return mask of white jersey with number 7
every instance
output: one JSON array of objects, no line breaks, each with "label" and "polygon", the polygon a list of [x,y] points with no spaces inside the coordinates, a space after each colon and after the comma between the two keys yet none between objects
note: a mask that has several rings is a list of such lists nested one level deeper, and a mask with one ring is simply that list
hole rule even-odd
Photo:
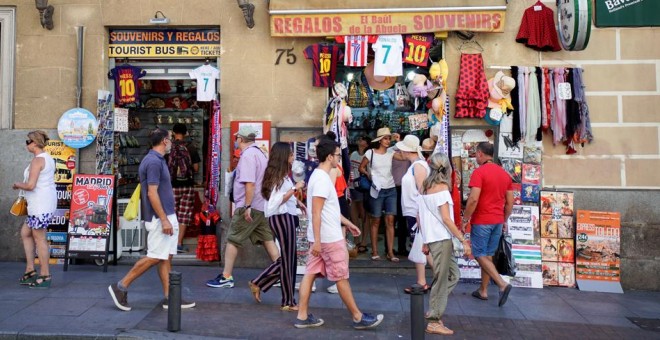
[{"label": "white jersey with number 7", "polygon": [[372,47],[375,53],[374,63],[374,75],[381,76],[399,76],[403,74],[402,63],[403,40],[401,35],[380,35],[375,43]]},{"label": "white jersey with number 7", "polygon": [[196,79],[197,83],[197,101],[210,101],[215,98],[216,86],[216,80],[219,79],[219,70],[212,66],[208,65],[203,65],[189,72],[189,74],[192,79]]}]

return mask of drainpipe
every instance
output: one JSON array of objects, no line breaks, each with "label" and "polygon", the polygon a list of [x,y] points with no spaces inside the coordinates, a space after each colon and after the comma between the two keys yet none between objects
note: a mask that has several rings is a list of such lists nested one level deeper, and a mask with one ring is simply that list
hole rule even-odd
[{"label": "drainpipe", "polygon": [[76,97],[76,107],[81,107],[82,103],[82,92],[83,70],[84,48],[84,26],[76,26],[77,34],[77,74]]}]

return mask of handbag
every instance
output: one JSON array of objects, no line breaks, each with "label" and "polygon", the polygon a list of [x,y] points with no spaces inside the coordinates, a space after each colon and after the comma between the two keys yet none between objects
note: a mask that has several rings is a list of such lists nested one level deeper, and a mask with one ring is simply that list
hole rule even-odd
[{"label": "handbag", "polygon": [[[368,193],[370,191],[372,184],[371,180],[366,175],[362,174],[361,173],[357,180],[355,180],[354,185],[357,191],[364,193]],[[370,161],[370,168],[371,168],[373,160],[373,149]]]},{"label": "handbag", "polygon": [[12,205],[10,209],[10,213],[15,216],[26,216],[27,214],[27,202],[26,197],[25,199],[22,189],[19,193],[19,195],[16,199]]},{"label": "handbag", "polygon": [[493,261],[499,274],[508,276],[515,277],[517,269],[517,265],[514,258],[512,254],[512,240],[510,235],[503,233],[500,238],[498,248],[495,253],[493,257]]},{"label": "handbag", "polygon": [[413,226],[413,229],[416,229],[416,234],[411,248],[408,256],[408,260],[412,262],[422,264],[426,264],[426,255],[423,254],[422,249],[423,242],[422,237],[420,233],[420,229]]},{"label": "handbag", "polygon": [[138,183],[129,201],[129,202],[124,211],[123,217],[128,221],[134,220],[138,216],[140,207],[140,203],[141,185],[142,184]]},{"label": "handbag", "polygon": [[[464,254],[464,247],[461,241],[453,235],[452,236],[450,231],[450,234],[453,247],[453,256],[456,257],[462,257]],[[429,211],[433,211],[428,205],[428,204],[426,200],[422,198],[422,200]],[[444,223],[441,221],[439,217],[434,214],[431,214],[440,222],[444,227]]]},{"label": "handbag", "polygon": [[366,86],[357,80],[349,82],[347,103],[350,107],[355,108],[368,107],[369,98]]}]

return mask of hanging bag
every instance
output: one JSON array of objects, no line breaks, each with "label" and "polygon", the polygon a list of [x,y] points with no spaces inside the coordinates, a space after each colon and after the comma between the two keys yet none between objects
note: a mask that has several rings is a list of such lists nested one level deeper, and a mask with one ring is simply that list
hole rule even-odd
[{"label": "hanging bag", "polygon": [[395,110],[398,111],[404,111],[402,112],[410,111],[410,97],[408,92],[404,85],[399,83],[395,83],[395,93],[396,101]]},{"label": "hanging bag", "polygon": [[[361,174],[358,178],[354,183],[354,187],[360,192],[364,193],[368,193],[371,189],[372,183],[368,176],[364,175],[365,174]],[[373,161],[373,154],[374,152],[375,151],[371,150],[372,152],[370,160],[370,169],[371,169]]]},{"label": "hanging bag", "polygon": [[140,205],[141,185],[142,184],[138,183],[129,201],[129,202],[124,211],[123,217],[128,221],[132,221],[132,220],[136,219],[139,213]]},{"label": "hanging bag", "polygon": [[347,103],[350,107],[355,108],[367,107],[369,100],[368,92],[366,86],[359,81],[355,80],[350,82],[348,89],[348,96]]},{"label": "hanging bag", "polygon": [[16,199],[12,205],[10,209],[10,213],[15,216],[26,216],[27,214],[27,201],[24,196],[23,190],[19,190],[19,195]]},{"label": "hanging bag", "polygon": [[517,269],[515,259],[512,254],[512,240],[510,235],[503,233],[500,238],[498,248],[493,257],[494,263],[499,274],[508,276],[515,277]]}]

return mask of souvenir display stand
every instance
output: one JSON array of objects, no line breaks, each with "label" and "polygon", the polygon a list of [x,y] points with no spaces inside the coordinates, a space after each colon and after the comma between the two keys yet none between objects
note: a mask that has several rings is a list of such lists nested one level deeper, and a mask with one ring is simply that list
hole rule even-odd
[{"label": "souvenir display stand", "polygon": [[543,279],[544,285],[552,285],[570,287],[575,287],[575,242],[574,203],[574,195],[572,192],[543,190],[540,194],[541,220],[540,223],[541,241],[543,265]]}]

